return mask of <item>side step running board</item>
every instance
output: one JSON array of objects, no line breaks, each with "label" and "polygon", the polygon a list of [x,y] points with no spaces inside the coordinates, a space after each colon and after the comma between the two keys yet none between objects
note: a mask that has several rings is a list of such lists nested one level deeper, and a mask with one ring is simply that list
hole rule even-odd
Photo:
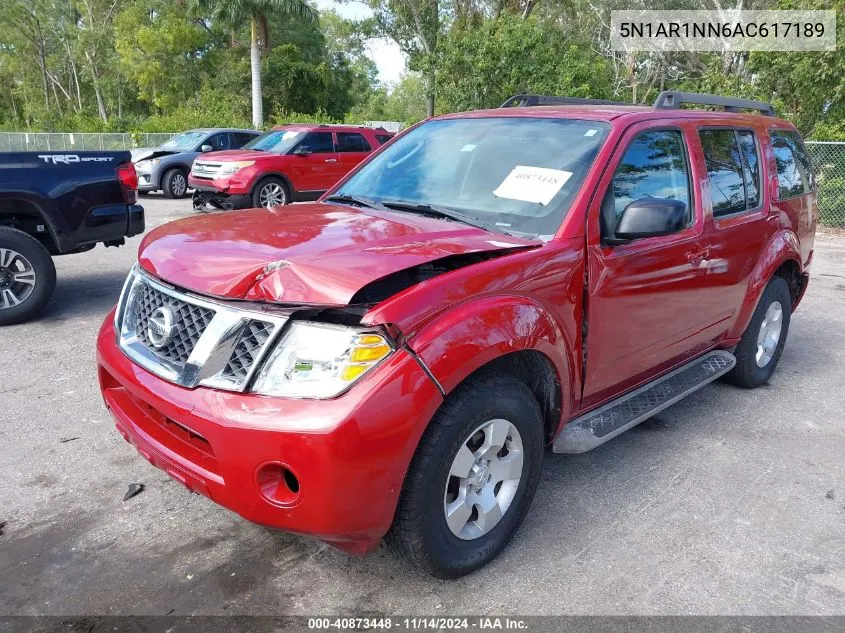
[{"label": "side step running board", "polygon": [[557,453],[579,453],[588,451],[613,438],[689,395],[732,369],[736,363],[734,355],[726,351],[719,350],[710,352],[647,384],[569,422],[555,440],[553,444],[553,451]]}]

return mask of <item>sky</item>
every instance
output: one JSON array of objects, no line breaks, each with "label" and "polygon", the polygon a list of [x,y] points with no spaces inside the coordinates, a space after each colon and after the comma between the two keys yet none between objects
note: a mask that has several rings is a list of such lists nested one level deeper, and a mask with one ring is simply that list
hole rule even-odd
[{"label": "sky", "polygon": [[[379,39],[368,42],[368,55],[378,67],[380,80],[384,82],[396,82],[405,70],[405,59],[395,42],[388,39]],[[333,9],[342,16],[349,19],[361,19],[372,15],[371,10],[363,3],[355,0],[342,2],[335,0],[316,0],[315,3],[319,10]]]}]

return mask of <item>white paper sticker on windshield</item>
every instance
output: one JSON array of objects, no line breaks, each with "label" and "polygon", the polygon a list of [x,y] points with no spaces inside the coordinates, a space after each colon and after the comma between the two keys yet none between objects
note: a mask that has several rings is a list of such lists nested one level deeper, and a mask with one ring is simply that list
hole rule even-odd
[{"label": "white paper sticker on windshield", "polygon": [[597,129],[589,129],[584,135],[584,136],[589,137],[591,137],[595,135],[598,131]]},{"label": "white paper sticker on windshield", "polygon": [[466,144],[461,148],[460,152],[471,152],[475,149],[476,145],[474,144]]},{"label": "white paper sticker on windshield", "polygon": [[517,165],[507,176],[493,193],[498,197],[546,205],[552,200],[573,174],[567,171],[537,167]]}]

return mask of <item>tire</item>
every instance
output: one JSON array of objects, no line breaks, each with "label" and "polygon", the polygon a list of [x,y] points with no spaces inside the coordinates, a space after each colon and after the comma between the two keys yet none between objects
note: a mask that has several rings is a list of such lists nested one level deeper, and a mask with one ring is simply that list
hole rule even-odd
[{"label": "tire", "polygon": [[173,168],[165,172],[162,178],[162,189],[164,196],[170,199],[175,199],[184,198],[187,194],[188,184],[186,172],[180,168]]},{"label": "tire", "polygon": [[[783,350],[787,338],[791,317],[792,298],[786,281],[780,277],[773,277],[766,287],[748,326],[734,352],[737,362],[735,366],[725,377],[725,381],[746,389],[756,388],[767,382],[775,370]],[[776,330],[776,340],[773,338]]]},{"label": "tire", "polygon": [[19,230],[0,226],[0,326],[20,323],[36,316],[45,307],[53,293],[56,282],[56,271],[52,258],[46,249],[38,240]]},{"label": "tire", "polygon": [[[457,578],[478,569],[496,557],[506,546],[520,525],[530,505],[539,481],[544,450],[543,421],[538,403],[526,385],[513,377],[497,374],[483,374],[470,379],[452,392],[435,415],[423,435],[411,462],[400,496],[394,520],[386,539],[400,554],[419,569],[438,578]],[[503,437],[503,422],[510,424],[505,444],[510,450],[503,457],[501,449],[492,459],[506,469],[520,452],[516,439],[521,441],[521,474],[517,481],[511,480],[496,483],[502,470],[469,470],[468,478],[453,476],[454,471],[465,472],[469,463],[476,469],[479,462],[472,459],[483,451],[492,436]],[[491,490],[502,511],[500,520],[495,521],[496,512],[482,515],[476,505],[461,529],[463,518],[472,504],[460,502],[462,498],[483,500],[476,488],[489,472],[491,478],[479,491],[489,500]],[[454,513],[452,526],[446,521],[447,505],[463,511]],[[471,454],[481,438],[485,442]],[[466,458],[458,460],[459,450]],[[487,430],[477,431],[488,424]]]},{"label": "tire", "polygon": [[[290,203],[291,197],[289,189],[286,183],[281,179],[277,177],[266,177],[260,181],[255,187],[252,194],[252,203],[254,208],[272,208],[276,206],[282,206]],[[274,198],[281,201],[271,204],[267,202],[268,198]]]}]

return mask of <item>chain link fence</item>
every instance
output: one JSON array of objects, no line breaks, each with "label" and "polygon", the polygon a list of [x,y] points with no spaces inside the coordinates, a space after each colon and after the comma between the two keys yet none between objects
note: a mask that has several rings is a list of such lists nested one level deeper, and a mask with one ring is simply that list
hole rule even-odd
[{"label": "chain link fence", "polygon": [[[139,147],[156,147],[172,137],[172,133],[46,133],[0,132],[0,152],[35,151],[45,151],[128,150]],[[835,228],[845,228],[845,142],[831,142],[809,141],[805,143],[816,168],[819,200],[819,223],[823,226]],[[371,125],[381,125],[390,131],[397,131],[402,126],[393,122],[370,122]]]},{"label": "chain link fence", "polygon": [[0,132],[0,152],[37,151],[74,151],[103,150],[107,151],[128,150],[138,147],[156,147],[174,135],[170,133],[37,133],[14,132]]},{"label": "chain link fence", "polygon": [[845,228],[845,142],[809,142],[804,143],[813,161],[817,176],[817,180],[819,215],[819,224],[826,227],[837,228]]}]

